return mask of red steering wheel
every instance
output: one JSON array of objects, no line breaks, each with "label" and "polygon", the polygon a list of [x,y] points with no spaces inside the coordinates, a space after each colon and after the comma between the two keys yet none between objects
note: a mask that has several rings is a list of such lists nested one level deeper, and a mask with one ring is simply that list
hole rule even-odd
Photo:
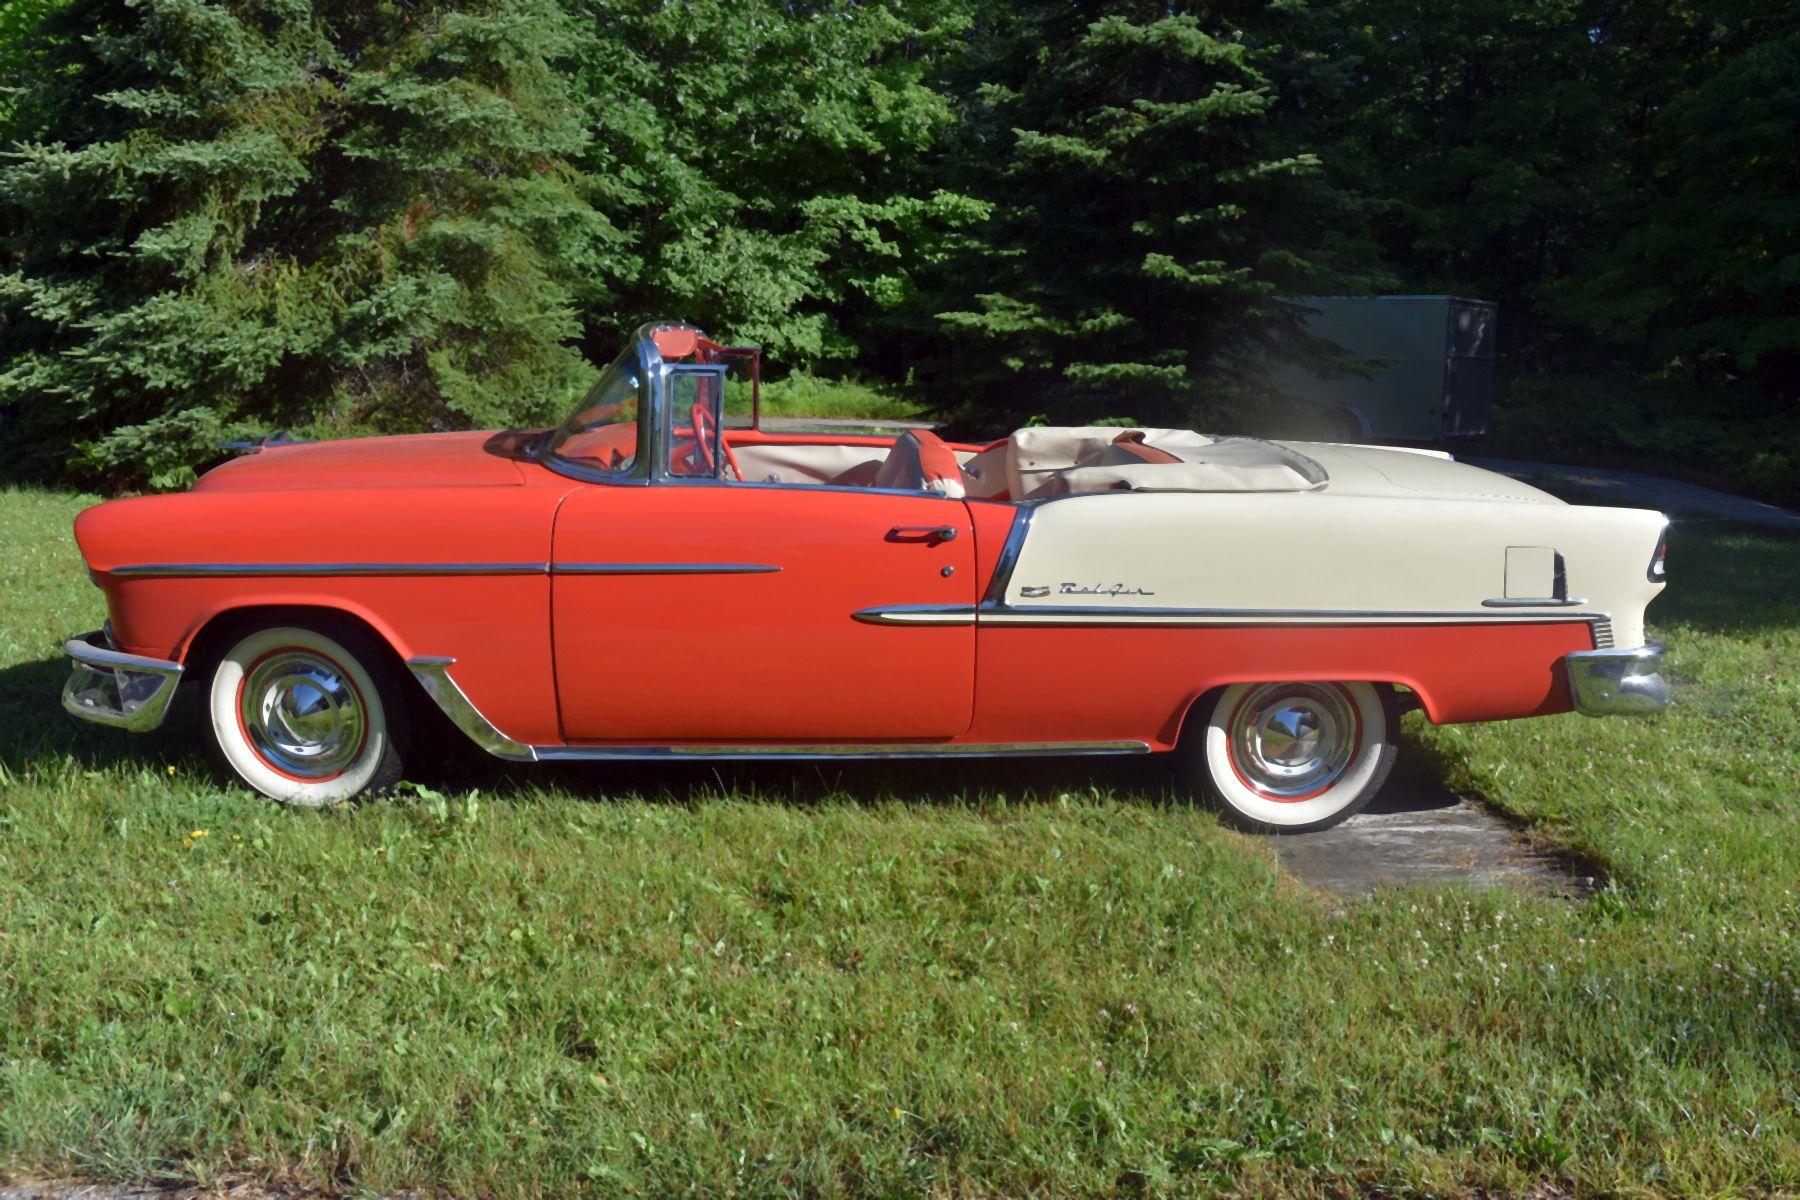
[{"label": "red steering wheel", "polygon": [[695,447],[692,453],[692,462],[694,466],[702,468],[706,475],[718,474],[718,463],[711,443],[715,432],[713,415],[708,405],[703,401],[697,401],[691,407],[690,414],[695,440]]}]

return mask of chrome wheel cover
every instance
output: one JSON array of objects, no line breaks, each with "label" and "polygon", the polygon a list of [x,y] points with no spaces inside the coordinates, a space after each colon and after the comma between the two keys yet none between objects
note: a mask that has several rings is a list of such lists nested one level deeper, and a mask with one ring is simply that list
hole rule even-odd
[{"label": "chrome wheel cover", "polygon": [[1353,759],[1361,735],[1360,722],[1352,698],[1335,684],[1265,684],[1246,694],[1231,717],[1228,738],[1233,767],[1247,785],[1275,800],[1299,800],[1327,790],[1343,775]]},{"label": "chrome wheel cover", "polygon": [[287,649],[271,653],[253,665],[240,685],[239,709],[244,731],[257,755],[273,768],[289,776],[306,781],[326,780],[342,773],[360,754],[366,737],[367,719],[362,698],[347,672],[327,658],[305,649]]}]

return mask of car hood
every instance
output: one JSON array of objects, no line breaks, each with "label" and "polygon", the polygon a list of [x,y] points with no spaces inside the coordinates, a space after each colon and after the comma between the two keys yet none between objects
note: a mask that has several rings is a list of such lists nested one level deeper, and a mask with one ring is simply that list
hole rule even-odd
[{"label": "car hood", "polygon": [[518,464],[536,432],[509,430],[362,438],[274,446],[233,459],[205,474],[194,486],[194,491],[254,491],[335,488],[485,486],[520,486],[525,480]]},{"label": "car hood", "polygon": [[1287,447],[1318,462],[1330,476],[1322,491],[1340,496],[1368,496],[1452,500],[1506,501],[1541,504],[1562,504],[1555,496],[1506,476],[1457,462],[1441,452],[1349,444],[1301,442],[1283,442]]}]

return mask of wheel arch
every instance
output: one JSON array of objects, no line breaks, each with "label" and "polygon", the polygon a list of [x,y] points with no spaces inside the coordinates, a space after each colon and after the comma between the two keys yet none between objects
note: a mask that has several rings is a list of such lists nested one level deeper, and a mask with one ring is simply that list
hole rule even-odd
[{"label": "wheel arch", "polygon": [[1203,730],[1212,704],[1225,689],[1238,684],[1283,683],[1368,683],[1386,691],[1396,714],[1401,715],[1416,708],[1426,712],[1428,719],[1436,720],[1428,691],[1411,678],[1390,674],[1386,677],[1322,677],[1301,672],[1237,673],[1211,680],[1190,694],[1176,717],[1171,745],[1185,741],[1197,730]]},{"label": "wheel arch", "polygon": [[391,629],[360,606],[341,602],[284,601],[255,601],[221,607],[200,620],[175,657],[184,665],[184,674],[191,679],[205,678],[229,645],[232,636],[251,629],[282,623],[306,623],[324,618],[346,622],[372,639],[388,655],[389,664],[403,681],[412,679],[406,664],[407,653]]}]

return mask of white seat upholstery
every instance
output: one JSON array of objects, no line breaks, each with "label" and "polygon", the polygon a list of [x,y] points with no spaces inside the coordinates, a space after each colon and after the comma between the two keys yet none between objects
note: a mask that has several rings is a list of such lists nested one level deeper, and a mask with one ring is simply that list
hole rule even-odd
[{"label": "white seat upholstery", "polygon": [[935,491],[954,498],[961,498],[967,493],[961,467],[954,453],[937,435],[926,430],[909,430],[898,437],[874,479],[874,486],[882,488]]}]

